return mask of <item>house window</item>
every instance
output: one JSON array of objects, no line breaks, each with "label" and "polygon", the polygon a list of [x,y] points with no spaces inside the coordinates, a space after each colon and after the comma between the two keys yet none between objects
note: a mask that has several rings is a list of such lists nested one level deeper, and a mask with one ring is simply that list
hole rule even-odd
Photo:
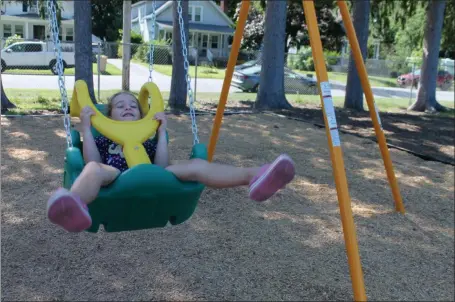
[{"label": "house window", "polygon": [[194,21],[197,22],[201,22],[202,18],[202,7],[195,7],[194,10]]},{"label": "house window", "polygon": [[27,1],[23,1],[22,10],[23,12],[27,12],[28,10],[28,5]]},{"label": "house window", "polygon": [[219,36],[217,35],[213,35],[209,38],[211,38],[211,48],[215,49],[219,48],[218,47]]},{"label": "house window", "polygon": [[74,35],[73,28],[67,28],[66,31],[66,41],[73,41],[74,37],[73,37]]},{"label": "house window", "polygon": [[194,32],[190,32],[192,33],[189,33],[189,43],[188,41],[189,45],[189,46],[193,46],[194,34]]},{"label": "house window", "polygon": [[202,22],[202,6],[190,6],[189,9],[189,13],[188,11],[189,17],[189,21],[196,22]]},{"label": "house window", "polygon": [[30,8],[30,12],[32,12],[36,13],[38,10],[37,11],[38,7],[38,0],[34,0],[36,1],[32,1],[31,4]]},{"label": "house window", "polygon": [[23,35],[23,25],[15,25],[15,34],[21,37],[21,38],[25,37]]},{"label": "house window", "polygon": [[158,40],[160,41],[165,40],[165,31],[161,29],[159,31]]},{"label": "house window", "polygon": [[11,25],[5,24],[3,26],[4,38],[8,38],[8,37],[12,36]]}]

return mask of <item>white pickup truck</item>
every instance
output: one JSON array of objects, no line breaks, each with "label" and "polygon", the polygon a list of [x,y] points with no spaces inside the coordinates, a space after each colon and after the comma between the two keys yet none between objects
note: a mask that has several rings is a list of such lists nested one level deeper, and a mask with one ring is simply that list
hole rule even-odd
[{"label": "white pickup truck", "polygon": [[[55,55],[52,45],[44,42],[36,41],[38,42],[20,42],[14,43],[1,50],[1,71],[8,69],[50,69],[54,75],[58,73]],[[62,45],[62,56],[64,65],[62,69],[75,66],[75,60],[74,45]]]}]

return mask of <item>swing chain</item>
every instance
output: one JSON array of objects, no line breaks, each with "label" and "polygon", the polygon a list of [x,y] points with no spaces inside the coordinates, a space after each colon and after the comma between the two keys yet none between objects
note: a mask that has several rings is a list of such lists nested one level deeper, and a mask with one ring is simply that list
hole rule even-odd
[{"label": "swing chain", "polygon": [[154,55],[154,51],[155,45],[154,47],[155,33],[155,29],[156,23],[155,25],[156,19],[156,1],[154,0],[152,2],[152,10],[151,25],[152,23],[151,35],[152,39],[150,40],[149,59],[149,77],[148,81],[151,82],[153,81],[152,73],[153,71]]},{"label": "swing chain", "polygon": [[191,79],[189,74],[189,70],[188,51],[186,43],[186,37],[184,27],[183,15],[182,11],[181,0],[177,0],[178,7],[177,8],[179,20],[182,49],[182,53],[184,58],[184,63],[185,75],[187,83],[187,87],[190,107],[190,113],[192,124],[193,144],[199,144],[198,131],[196,120],[194,105],[194,97],[193,92],[191,86]]},{"label": "swing chain", "polygon": [[64,114],[64,124],[66,135],[66,139],[68,148],[73,147],[71,133],[71,123],[70,118],[68,112],[68,99],[65,84],[65,79],[63,73],[63,64],[61,44],[59,38],[59,28],[57,20],[57,13],[55,3],[56,0],[48,0],[47,5],[50,27],[50,32],[52,36],[54,51],[56,59],[56,65],[58,72],[58,80],[59,88],[61,96],[62,109]]}]

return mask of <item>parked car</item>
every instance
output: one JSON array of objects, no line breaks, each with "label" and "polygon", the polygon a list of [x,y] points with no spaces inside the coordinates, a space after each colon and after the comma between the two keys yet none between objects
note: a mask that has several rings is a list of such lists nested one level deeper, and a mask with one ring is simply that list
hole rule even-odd
[{"label": "parked car", "polygon": [[242,64],[238,65],[235,66],[234,70],[241,70],[252,67],[256,65],[258,65],[258,61],[256,60],[252,60],[248,61]]},{"label": "parked car", "polygon": [[[412,72],[405,74],[400,75],[397,79],[397,83],[401,88],[406,87],[411,85],[411,84],[416,88],[417,88],[420,77],[421,71],[420,69],[414,71],[414,75]],[[448,90],[453,83],[454,80],[454,76],[447,71],[441,70],[438,71],[437,80],[437,87],[438,87],[443,90]]]},{"label": "parked car", "polygon": [[[57,65],[53,48],[48,43],[37,41],[39,42],[20,42],[14,43],[1,50],[1,70],[2,72],[7,69],[45,69],[49,68],[54,74],[58,74]],[[63,69],[75,66],[75,54],[72,46],[62,46]]]},{"label": "parked car", "polygon": [[[315,79],[297,73],[285,67],[284,72],[284,79],[285,93],[292,94],[298,93],[301,94],[309,94],[316,95],[318,94],[317,83]],[[244,92],[257,92],[259,88],[260,83],[260,79],[261,65],[254,65],[254,66],[234,71],[233,77],[231,85],[240,89]]]}]

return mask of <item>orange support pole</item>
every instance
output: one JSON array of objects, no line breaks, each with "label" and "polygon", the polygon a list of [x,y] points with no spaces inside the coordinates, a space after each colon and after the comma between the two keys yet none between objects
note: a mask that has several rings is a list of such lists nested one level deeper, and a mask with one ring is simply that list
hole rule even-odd
[{"label": "orange support pole", "polygon": [[354,299],[357,301],[366,301],[366,296],[363,275],[358,248],[355,226],[352,214],[351,204],[346,177],[343,158],[333,102],[331,94],[331,90],[322,49],[322,44],[318,27],[314,5],[314,1],[302,0],[306,21],[308,28],[317,78],[320,86],[320,95],[322,106],[331,159],[339,204],[342,224],[352,284]]},{"label": "orange support pole", "polygon": [[376,135],[390,185],[395,203],[395,209],[403,214],[405,213],[403,202],[400,193],[398,184],[395,175],[393,167],[382,126],[369,81],[367,72],[353,24],[345,0],[337,0],[338,5],[341,13],[343,22],[346,29],[348,38],[352,51],[355,63],[366,99]]},{"label": "orange support pole", "polygon": [[237,60],[240,47],[241,40],[243,36],[244,29],[248,14],[250,4],[250,0],[243,0],[240,11],[239,18],[236,29],[229,58],[225,76],[218,106],[212,130],[208,147],[208,161],[211,162],[212,161],[216,145],[219,135],[219,133],[225,108],[234,70]]}]

